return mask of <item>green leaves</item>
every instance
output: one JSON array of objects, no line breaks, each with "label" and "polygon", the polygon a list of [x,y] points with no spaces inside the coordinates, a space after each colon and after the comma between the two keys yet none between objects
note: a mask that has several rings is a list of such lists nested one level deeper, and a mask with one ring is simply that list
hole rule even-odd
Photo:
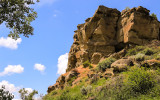
[{"label": "green leaves", "polygon": [[[8,36],[13,38],[15,39],[19,38],[19,35],[22,34],[26,37],[29,37],[29,35],[33,35],[33,27],[31,26],[31,22],[35,20],[37,17],[37,12],[35,12],[33,8],[30,8],[30,5],[32,5],[36,3],[32,0],[1,0],[0,3],[0,24],[5,23],[7,28],[9,28],[11,30],[9,35]],[[39,2],[39,0],[36,1]]]},{"label": "green leaves", "polygon": [[2,86],[0,89],[0,100],[12,100],[14,97],[14,95],[10,93],[8,92],[10,91],[5,91],[5,86]]}]

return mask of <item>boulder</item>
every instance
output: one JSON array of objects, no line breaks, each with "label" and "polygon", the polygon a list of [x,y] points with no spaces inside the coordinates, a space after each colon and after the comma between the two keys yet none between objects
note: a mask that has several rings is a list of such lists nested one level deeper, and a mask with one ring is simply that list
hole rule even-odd
[{"label": "boulder", "polygon": [[133,63],[131,59],[120,59],[111,64],[111,68],[114,68],[114,71],[118,71],[119,72],[123,71],[127,69],[127,66],[133,66]]},{"label": "boulder", "polygon": [[91,63],[94,64],[98,64],[101,58],[102,54],[101,53],[97,53],[97,52],[92,55]]},{"label": "boulder", "polygon": [[160,67],[160,60],[157,60],[153,59],[151,60],[147,60],[143,62],[142,62],[141,66],[151,68],[151,67],[156,68]]}]

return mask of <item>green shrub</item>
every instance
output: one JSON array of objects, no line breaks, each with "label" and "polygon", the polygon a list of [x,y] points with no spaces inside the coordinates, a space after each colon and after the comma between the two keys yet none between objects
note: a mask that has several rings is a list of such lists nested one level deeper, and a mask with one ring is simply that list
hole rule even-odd
[{"label": "green shrub", "polygon": [[98,70],[103,72],[107,69],[105,68],[110,68],[112,63],[116,61],[116,59],[112,57],[108,57],[110,58],[106,58],[104,61],[100,62],[97,66]]},{"label": "green shrub", "polygon": [[157,54],[155,58],[156,60],[160,60],[160,54]]},{"label": "green shrub", "polygon": [[155,76],[151,71],[147,71],[143,68],[133,67],[135,68],[132,68],[128,74],[129,74],[129,75],[127,83],[129,84],[127,84],[130,88],[131,86],[132,91],[137,94],[138,93],[142,94],[146,94],[150,89],[154,87],[156,82],[154,78],[155,78]]},{"label": "green shrub", "polygon": [[143,61],[145,59],[145,55],[140,53],[138,53],[138,54],[134,56],[136,61]]},{"label": "green shrub", "polygon": [[90,94],[92,91],[92,87],[93,86],[89,85],[86,87],[83,86],[80,90],[81,90],[81,94],[84,95]]},{"label": "green shrub", "polygon": [[155,18],[156,19],[157,19],[157,15],[153,13],[150,15]]},{"label": "green shrub", "polygon": [[146,55],[153,55],[154,53],[154,52],[151,48],[147,48],[143,50],[142,53]]},{"label": "green shrub", "polygon": [[88,60],[84,62],[83,65],[84,68],[89,67],[89,68],[93,68],[93,67],[89,61]]},{"label": "green shrub", "polygon": [[80,90],[82,95],[87,95],[87,91],[85,87],[83,86]]},{"label": "green shrub", "polygon": [[143,46],[137,46],[133,48],[128,50],[127,54],[126,55],[126,56],[130,56],[138,54],[139,52],[145,49],[145,47]]},{"label": "green shrub", "polygon": [[57,93],[57,91],[54,91],[53,90],[52,95],[56,95]]},{"label": "green shrub", "polygon": [[130,7],[126,7],[125,9],[126,11],[130,10]]}]

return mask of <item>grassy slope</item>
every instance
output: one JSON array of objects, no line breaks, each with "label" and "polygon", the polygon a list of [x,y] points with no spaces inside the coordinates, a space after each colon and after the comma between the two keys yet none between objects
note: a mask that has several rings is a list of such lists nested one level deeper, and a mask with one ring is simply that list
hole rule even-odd
[{"label": "grassy slope", "polygon": [[138,61],[137,65],[132,66],[128,66],[128,70],[124,72],[118,73],[115,74],[114,77],[110,78],[106,80],[105,78],[100,78],[96,81],[90,83],[90,79],[88,77],[84,77],[78,85],[74,86],[69,86],[62,90],[55,90],[48,94],[44,97],[44,100],[83,100],[91,98],[93,98],[96,100],[154,100],[160,100],[160,72],[159,65],[150,68],[142,67],[141,64],[143,61],[153,59],[160,60],[160,46],[154,45],[149,45],[147,46],[137,46],[127,51],[126,57],[131,57],[131,56],[136,60]]}]

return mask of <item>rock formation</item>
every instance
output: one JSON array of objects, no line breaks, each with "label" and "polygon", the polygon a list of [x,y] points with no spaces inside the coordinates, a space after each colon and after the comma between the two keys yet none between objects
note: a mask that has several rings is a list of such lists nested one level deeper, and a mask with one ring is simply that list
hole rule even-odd
[{"label": "rock formation", "polygon": [[[100,60],[109,56],[111,56],[119,59],[120,58],[126,54],[126,52],[124,48],[129,46],[132,45],[140,45],[149,43],[151,40],[158,39],[159,41],[160,35],[160,22],[154,17],[150,16],[149,12],[151,12],[145,8],[141,7],[133,8],[128,10],[124,10],[121,12],[116,9],[108,8],[104,6],[99,6],[98,10],[97,10],[93,16],[93,17],[87,19],[84,24],[80,24],[76,27],[78,28],[75,32],[74,37],[74,41],[69,53],[68,64],[67,73],[63,75],[60,76],[57,80],[55,85],[49,87],[48,89],[48,93],[56,89],[61,89],[65,86],[68,81],[71,81],[71,78],[78,76],[79,73],[75,70],[74,69],[78,67],[84,63],[86,61],[92,62],[90,63],[93,64],[98,64]],[[117,72],[127,68],[126,66],[131,64],[131,61],[128,59],[122,59],[112,64],[112,69],[117,68]],[[110,77],[114,76],[113,71],[107,70],[105,73],[106,77]],[[125,62],[126,63],[121,63],[121,62]],[[122,52],[117,52],[120,51]]]},{"label": "rock formation", "polygon": [[95,13],[93,17],[87,19],[85,24],[80,24],[77,26],[78,30],[76,30],[73,39],[74,37],[74,42],[71,48],[69,53],[68,66],[67,71],[71,71],[70,70],[79,66],[84,62],[88,60],[89,61],[93,64],[97,64],[102,57],[105,57],[110,54],[119,51],[130,44],[140,45],[143,44],[147,43],[151,40],[160,38],[160,24],[158,20],[150,15],[149,13],[150,11],[140,6],[137,8],[133,8],[128,10],[124,10],[121,12],[116,9],[106,8],[108,7],[103,6],[99,6],[98,10]]}]

